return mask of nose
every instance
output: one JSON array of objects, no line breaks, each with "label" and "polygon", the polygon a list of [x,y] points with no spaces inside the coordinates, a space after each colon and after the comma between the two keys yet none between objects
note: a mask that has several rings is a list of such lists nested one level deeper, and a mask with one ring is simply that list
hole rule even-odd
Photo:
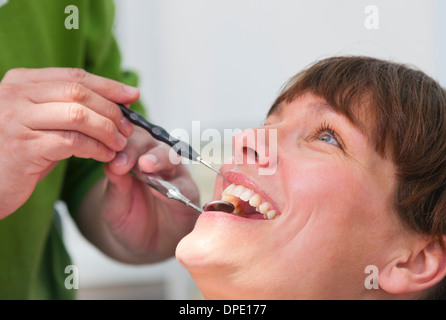
[{"label": "nose", "polygon": [[255,128],[257,129],[247,129],[242,131],[235,135],[233,140],[234,154],[234,159],[236,164],[243,164],[254,165],[264,172],[273,172],[268,174],[274,173],[278,163],[277,142],[277,129]]}]

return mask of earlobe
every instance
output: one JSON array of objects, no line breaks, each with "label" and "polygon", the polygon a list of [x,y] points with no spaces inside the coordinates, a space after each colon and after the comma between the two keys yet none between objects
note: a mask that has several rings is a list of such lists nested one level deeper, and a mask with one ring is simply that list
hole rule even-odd
[{"label": "earlobe", "polygon": [[[418,241],[418,246],[411,251],[400,255],[399,257],[389,262],[379,273],[379,282],[380,288],[389,293],[394,294],[406,294],[424,291],[441,281],[446,275],[446,252],[441,246],[437,239],[430,239],[430,241]],[[444,237],[443,241],[446,241],[446,237]]]}]

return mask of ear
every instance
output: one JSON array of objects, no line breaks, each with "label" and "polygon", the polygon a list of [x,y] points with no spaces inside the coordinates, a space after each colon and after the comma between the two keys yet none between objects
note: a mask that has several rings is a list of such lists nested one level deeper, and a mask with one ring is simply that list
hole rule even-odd
[{"label": "ear", "polygon": [[[446,253],[441,246],[438,239],[429,239],[417,240],[416,244],[410,252],[401,253],[397,258],[389,262],[379,273],[379,284],[380,288],[392,294],[405,294],[423,291],[433,286],[443,279],[446,275]],[[446,243],[446,236],[443,236],[443,239]]]}]

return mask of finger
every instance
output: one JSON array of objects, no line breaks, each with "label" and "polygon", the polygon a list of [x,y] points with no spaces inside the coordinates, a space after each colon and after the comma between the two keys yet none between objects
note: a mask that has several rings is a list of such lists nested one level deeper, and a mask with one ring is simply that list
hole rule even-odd
[{"label": "finger", "polygon": [[107,163],[104,167],[104,172],[107,178],[108,178],[102,204],[102,210],[107,220],[113,225],[117,225],[123,219],[123,215],[127,215],[130,211],[133,202],[131,191],[134,182],[131,175],[116,175],[109,169],[109,165]]},{"label": "finger", "polygon": [[36,104],[40,104],[50,102],[75,102],[85,106],[99,114],[113,121],[118,128],[119,131],[128,137],[133,133],[133,126],[128,119],[125,118],[116,103],[106,99],[93,91],[76,82],[50,81],[51,82],[35,83],[26,86],[23,92],[26,97]]},{"label": "finger", "polygon": [[138,164],[142,171],[148,173],[154,173],[169,181],[179,188],[183,193],[184,195],[196,203],[198,202],[199,196],[194,187],[191,183],[192,179],[190,172],[185,166],[180,163],[182,159],[172,148],[165,144],[158,144],[157,146],[151,149],[146,153],[139,157]]},{"label": "finger", "polygon": [[24,117],[23,124],[33,130],[56,130],[75,131],[86,135],[104,144],[111,149],[118,151],[124,150],[127,140],[119,131],[113,121],[98,114],[92,110],[82,105],[74,103],[47,103],[38,105],[34,108],[38,108],[37,112],[33,112],[31,116]]},{"label": "finger", "polygon": [[7,72],[2,81],[5,83],[17,83],[32,82],[36,83],[40,82],[57,81],[75,82],[81,84],[100,95],[109,100],[124,104],[130,104],[135,102],[139,99],[140,93],[137,88],[125,85],[117,81],[106,78],[89,73],[82,69],[74,68],[56,68],[30,69],[21,68],[17,69],[13,69]]},{"label": "finger", "polygon": [[126,146],[124,150],[118,153],[116,157],[110,164],[110,169],[116,174],[120,175],[128,173],[136,164],[138,159],[141,155],[145,153],[159,144],[160,143],[153,138],[144,130],[138,127],[136,127],[133,135],[129,138]]},{"label": "finger", "polygon": [[130,174],[122,175],[117,174],[112,170],[111,169],[110,163],[107,163],[104,167],[104,172],[107,177],[110,181],[113,184],[112,189],[117,194],[125,195],[129,195],[130,192],[132,187],[133,180],[131,175]]},{"label": "finger", "polygon": [[149,173],[157,173],[161,175],[167,179],[171,178],[175,173],[175,171],[179,166],[181,159],[172,148],[165,144],[159,144],[138,158],[138,164],[142,171]]},{"label": "finger", "polygon": [[40,155],[45,159],[51,161],[58,161],[69,158],[73,156],[87,159],[91,158],[101,162],[107,162],[112,160],[115,156],[116,152],[110,149],[100,142],[80,133],[72,131],[61,131],[50,130],[46,131],[36,131],[37,137],[30,148],[37,148],[33,152]]}]

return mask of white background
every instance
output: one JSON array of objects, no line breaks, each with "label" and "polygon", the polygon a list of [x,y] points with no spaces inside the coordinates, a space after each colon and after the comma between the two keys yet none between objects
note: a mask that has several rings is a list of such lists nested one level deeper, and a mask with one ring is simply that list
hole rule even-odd
[{"label": "white background", "polygon": [[[374,1],[352,0],[311,0],[117,0],[116,34],[123,54],[123,66],[139,72],[143,102],[148,110],[152,121],[171,130],[178,128],[190,130],[192,121],[199,120],[202,128],[243,128],[257,126],[262,122],[269,107],[286,80],[306,66],[316,60],[334,55],[368,55],[413,65],[446,85],[446,2],[442,0],[388,0]],[[81,275],[81,298],[134,298],[149,299],[153,297],[172,299],[201,298],[188,275],[174,259],[149,267],[131,267],[112,262],[92,248],[69,225],[67,242]],[[213,175],[202,168],[194,168],[194,174],[206,200],[212,187]],[[368,30],[364,25],[367,14],[363,12],[368,5],[375,5],[379,10],[379,30]],[[160,286],[151,285],[160,282]]]},{"label": "white background", "polygon": [[[280,0],[119,0],[117,8],[117,33],[124,56],[124,65],[140,72],[144,101],[150,110],[152,119],[169,128],[189,128],[192,120],[200,120],[203,127],[225,128],[257,126],[264,118],[265,114],[284,82],[304,67],[318,59],[334,55],[350,54],[371,55],[414,65],[435,77],[439,76],[437,67],[440,57],[436,55],[436,46],[442,37],[434,31],[436,20],[445,19],[443,0],[388,0],[384,1],[342,0],[318,0],[314,1]],[[365,9],[370,3],[379,8],[379,30],[369,30],[364,27]]]}]

